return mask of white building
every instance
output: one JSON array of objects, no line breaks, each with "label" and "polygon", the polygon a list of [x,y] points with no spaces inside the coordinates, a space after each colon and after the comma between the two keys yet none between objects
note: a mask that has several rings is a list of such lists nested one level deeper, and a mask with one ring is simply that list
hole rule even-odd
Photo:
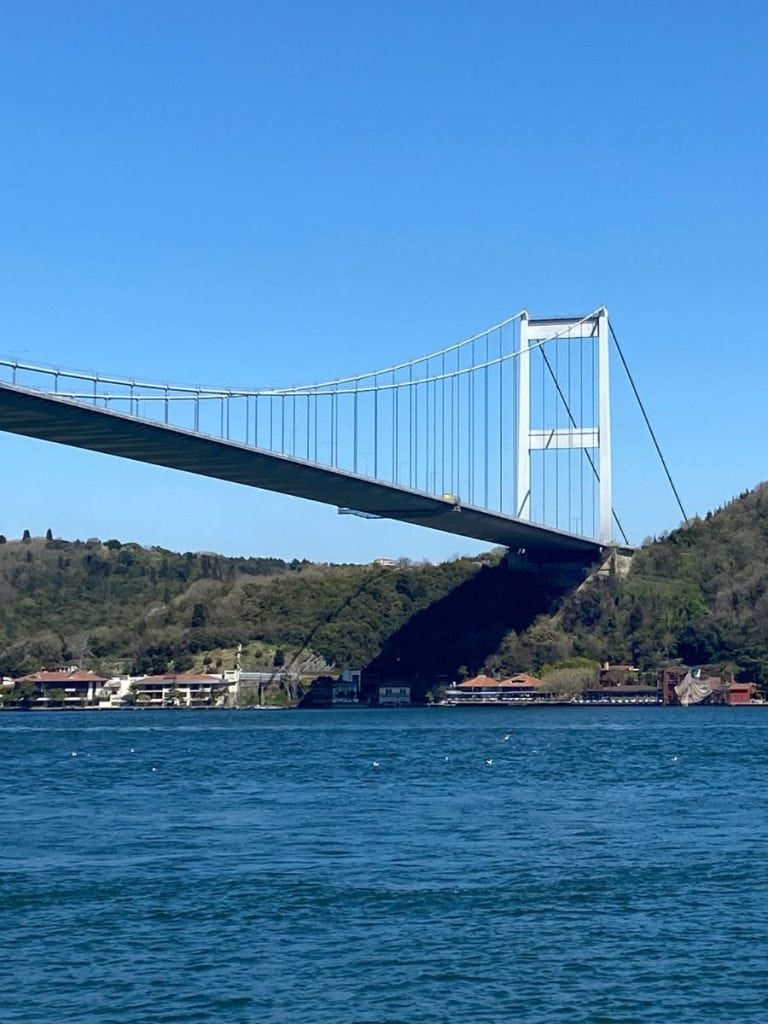
[{"label": "white building", "polygon": [[380,706],[391,706],[398,707],[411,705],[411,689],[410,685],[396,684],[383,684],[378,687],[377,702]]},{"label": "white building", "polygon": [[131,689],[138,705],[152,707],[182,706],[187,707],[217,706],[223,703],[231,684],[220,676],[190,673],[167,673],[161,675],[145,676],[132,682]]}]

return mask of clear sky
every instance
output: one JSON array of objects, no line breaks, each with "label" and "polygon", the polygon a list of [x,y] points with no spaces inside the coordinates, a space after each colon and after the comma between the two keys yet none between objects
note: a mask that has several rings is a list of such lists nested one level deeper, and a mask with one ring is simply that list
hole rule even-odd
[{"label": "clear sky", "polygon": [[[0,353],[35,361],[154,379],[235,386],[290,385],[344,374],[435,350],[527,306],[534,315],[582,312],[607,304],[690,512],[704,512],[768,476],[768,357],[763,333],[768,237],[766,40],[768,9],[757,2],[524,2],[400,0],[325,2],[5,0],[0,25]],[[437,559],[475,546],[428,530],[340,517],[324,506],[0,434],[4,481],[0,532],[129,539],[176,548],[358,562],[382,555]],[[676,525],[680,519],[637,415],[617,387],[615,416],[616,506],[634,541]]]}]

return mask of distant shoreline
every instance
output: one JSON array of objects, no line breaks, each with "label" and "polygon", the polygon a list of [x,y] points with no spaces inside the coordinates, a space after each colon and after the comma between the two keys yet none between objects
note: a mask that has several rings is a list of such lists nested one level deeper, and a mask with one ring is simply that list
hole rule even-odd
[{"label": "distant shoreline", "polygon": [[[513,710],[518,711],[547,708],[592,709],[634,709],[683,708],[680,704],[611,702],[532,701],[528,702],[469,702],[458,704],[417,704],[394,707],[381,707],[367,704],[302,708],[295,706],[256,705],[240,707],[183,706],[165,707],[138,707],[132,706],[109,708],[102,708],[90,706],[70,707],[0,707],[0,713],[68,713],[183,712],[215,712],[286,711],[305,710],[321,712],[326,711],[387,711],[416,710],[425,708],[448,710],[464,709],[481,710]],[[689,704],[686,709],[701,707],[736,708],[768,708],[768,702],[754,702],[739,704]]]}]

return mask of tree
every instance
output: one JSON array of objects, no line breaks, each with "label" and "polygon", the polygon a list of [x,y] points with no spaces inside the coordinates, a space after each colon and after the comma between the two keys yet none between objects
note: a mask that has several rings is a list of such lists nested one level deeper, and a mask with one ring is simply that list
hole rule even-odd
[{"label": "tree", "polygon": [[182,701],[182,693],[174,682],[167,692],[166,699],[166,703],[172,706],[179,706]]},{"label": "tree", "polygon": [[543,676],[544,684],[543,688],[559,696],[566,697],[573,696],[581,693],[597,684],[598,672],[597,668],[579,667],[572,667],[568,668],[556,668]]},{"label": "tree", "polygon": [[276,668],[282,668],[285,664],[285,657],[284,652],[279,647],[275,652],[273,659],[273,666]]},{"label": "tree", "polygon": [[53,536],[52,531],[49,527],[46,531],[45,536],[45,540],[49,541],[53,540]]},{"label": "tree", "polygon": [[685,663],[696,665],[706,664],[718,660],[727,659],[730,653],[722,643],[720,634],[716,624],[710,622],[701,624],[693,623],[686,625],[679,631],[677,639],[677,654]]},{"label": "tree", "polygon": [[32,680],[22,680],[15,684],[13,691],[13,699],[23,706],[29,706],[39,695],[39,688],[37,683]]},{"label": "tree", "polygon": [[29,530],[25,529],[23,533],[22,540],[25,543],[30,543],[31,539],[31,535]]},{"label": "tree", "polygon": [[201,603],[196,603],[194,606],[191,619],[191,628],[198,628],[204,626],[206,622],[206,615],[205,606]]},{"label": "tree", "polygon": [[7,539],[4,535],[0,534],[0,544],[3,544],[7,543]]}]

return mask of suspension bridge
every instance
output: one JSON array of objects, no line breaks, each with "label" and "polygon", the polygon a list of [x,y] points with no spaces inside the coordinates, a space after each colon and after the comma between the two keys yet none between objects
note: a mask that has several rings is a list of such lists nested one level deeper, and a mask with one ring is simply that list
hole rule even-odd
[{"label": "suspension bridge", "polygon": [[580,317],[533,318],[525,310],[469,338],[429,354],[382,369],[325,382],[281,388],[217,388],[142,381],[0,358],[0,430],[335,505],[340,512],[372,518],[389,518],[524,551],[535,558],[593,563],[611,546],[629,547],[613,504],[609,355],[618,342],[604,307]]}]

